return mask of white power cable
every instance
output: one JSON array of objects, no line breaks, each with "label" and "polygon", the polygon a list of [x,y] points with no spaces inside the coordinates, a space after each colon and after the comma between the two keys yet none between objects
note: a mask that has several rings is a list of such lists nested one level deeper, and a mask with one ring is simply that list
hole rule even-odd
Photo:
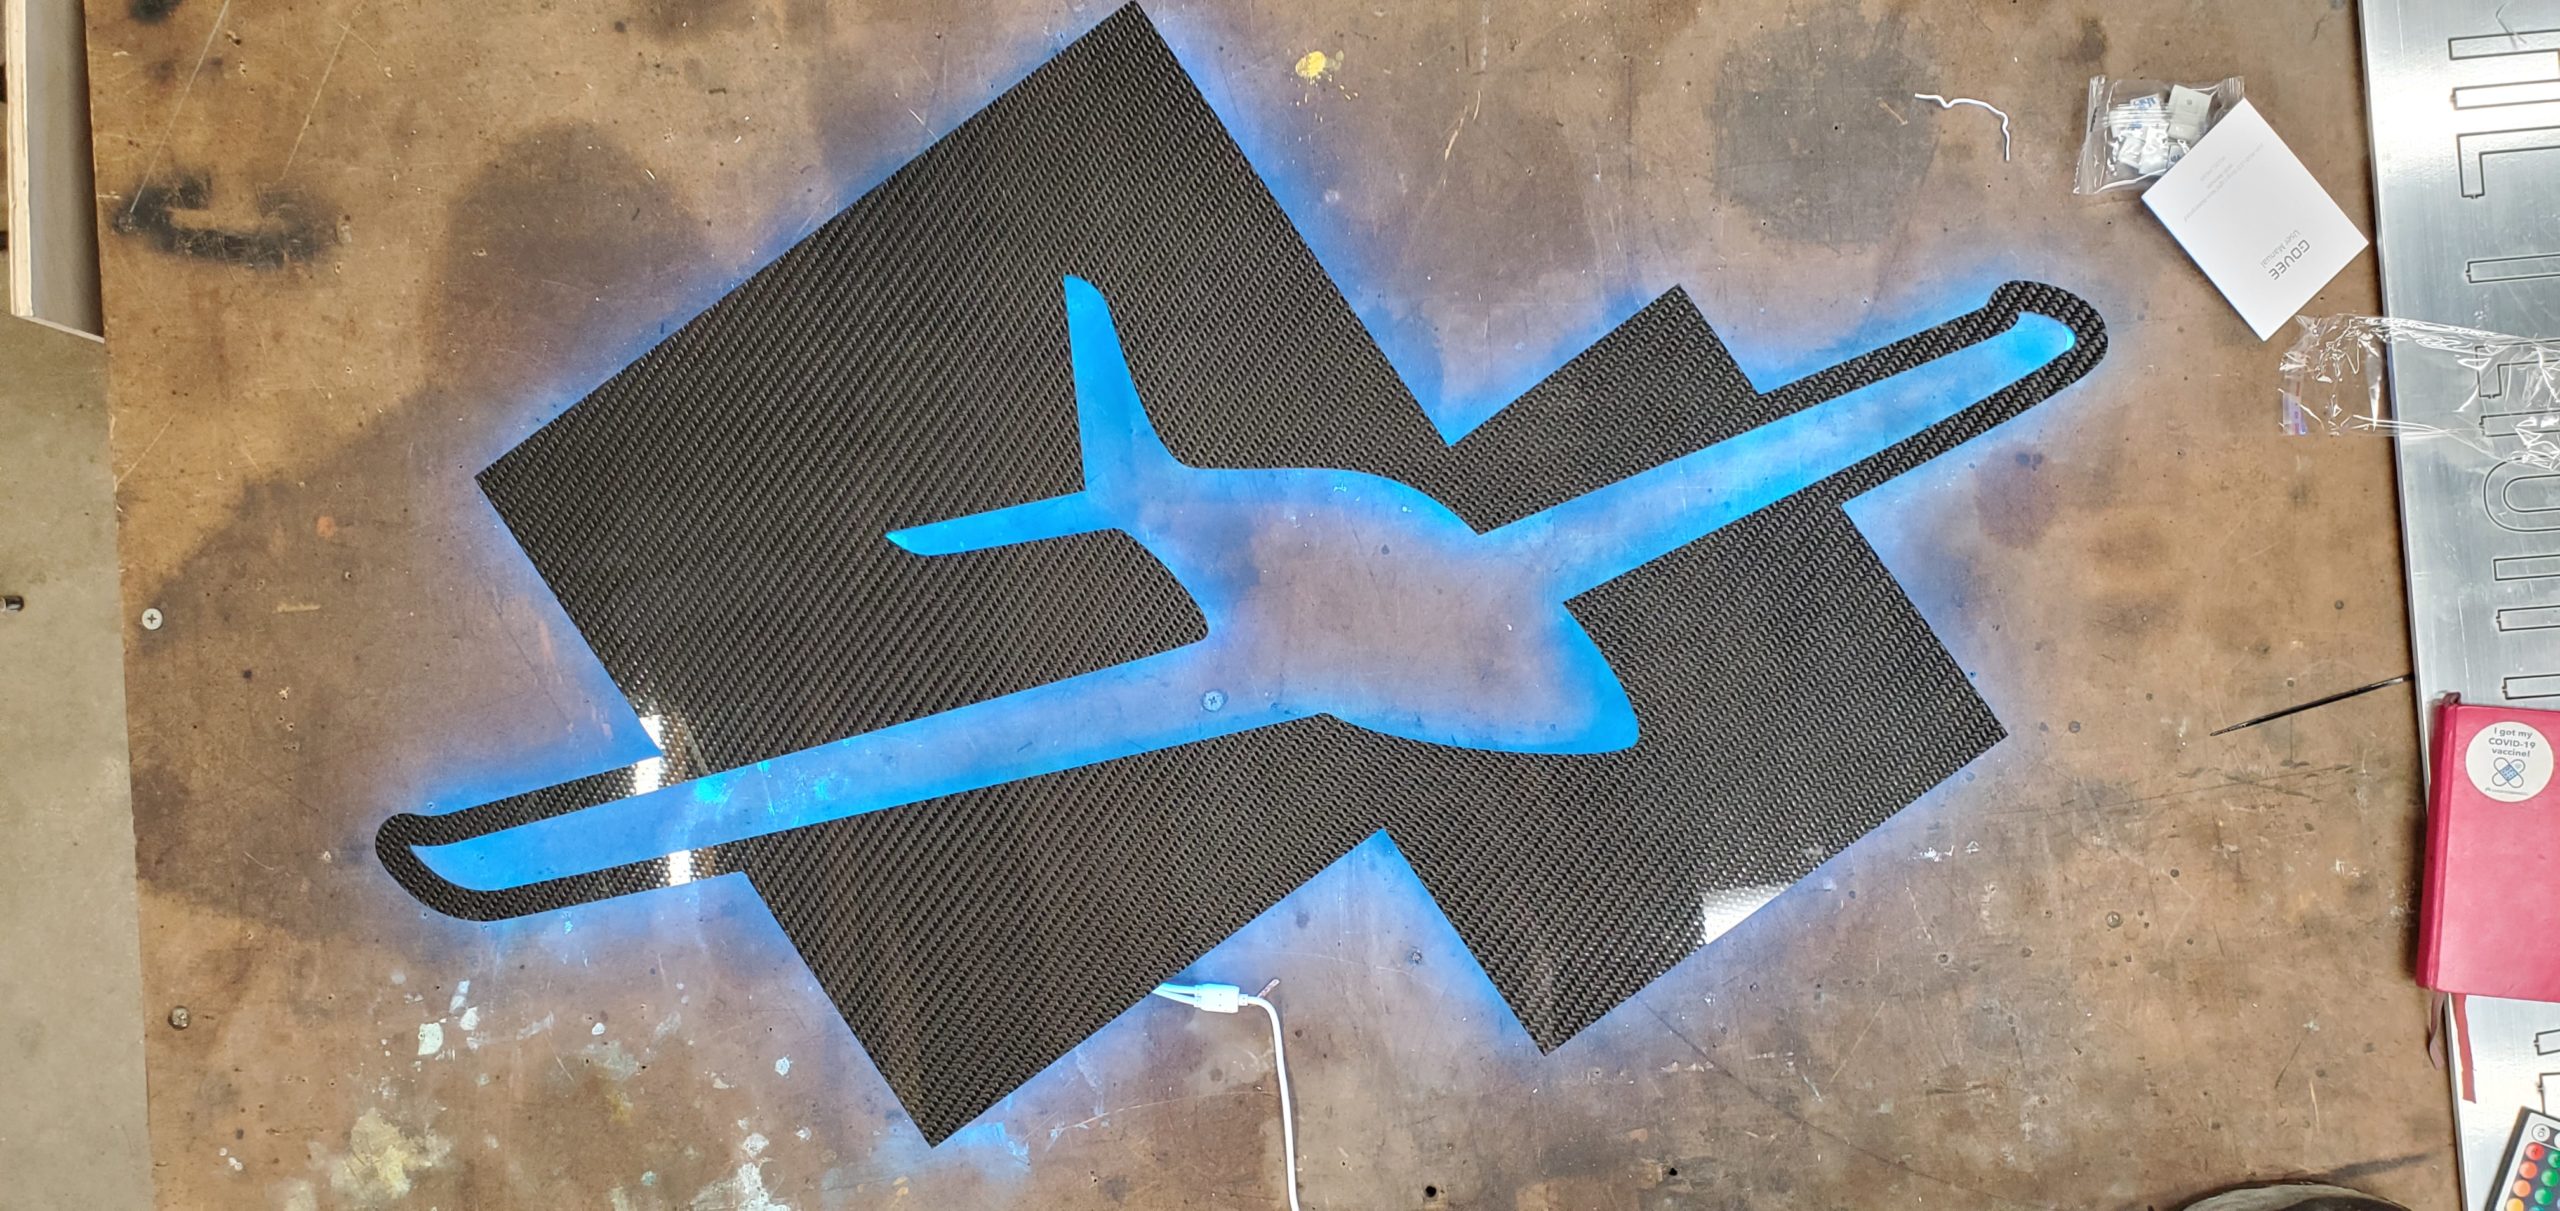
[{"label": "white power cable", "polygon": [[1237,986],[1221,984],[1175,985],[1162,983],[1152,990],[1154,995],[1208,1012],[1235,1014],[1245,1005],[1257,1006],[1269,1017],[1274,1045],[1274,1062],[1281,1108],[1288,1201],[1290,1211],[1300,1211],[1292,1102],[1285,1059],[1285,1039],[1278,1009],[1260,995],[1245,994]]},{"label": "white power cable", "polygon": [[1978,99],[1963,97],[1952,98],[1937,94],[1915,94],[1914,99],[1936,103],[1943,110],[1951,110],[1959,106],[1978,107],[1999,117],[2003,139],[2003,162],[2010,160],[2010,146],[2011,140],[2010,117],[2004,110]]}]

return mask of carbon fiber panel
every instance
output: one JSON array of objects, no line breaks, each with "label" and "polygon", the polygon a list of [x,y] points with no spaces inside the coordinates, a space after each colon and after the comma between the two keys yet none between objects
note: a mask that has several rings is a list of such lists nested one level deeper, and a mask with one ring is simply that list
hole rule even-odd
[{"label": "carbon fiber panel", "polygon": [[[1565,757],[1443,747],[1378,734],[1320,716],[697,851],[691,876],[748,875],[929,1140],[946,1136],[1364,838],[1387,829],[1541,1048],[1555,1048],[1709,939],[1748,891],[1789,884],[1997,742],[2001,728],[1841,510],[1844,501],[2018,413],[2085,374],[2104,353],[2104,324],[2080,299],[2043,285],[2004,286],[1982,310],[1765,395],[1754,391],[1683,293],[1656,300],[1453,447],[1443,443],[1143,15],[1132,5],[1111,18],[483,473],[484,489],[633,704],[667,720],[667,782],[740,766],[1191,642],[1202,614],[1143,548],[1113,532],[928,560],[881,541],[883,531],[1076,490],[1080,482],[1059,279],[1088,277],[1113,300],[1133,374],[1172,451],[1197,466],[1345,468],[1414,484],[1486,530],[2007,331],[2024,311],[2061,320],[2078,340],[2058,361],[1910,439],[1569,603],[1632,698],[1643,739],[1620,752]],[[666,884],[663,859],[491,893],[443,883],[412,852],[630,795],[631,773],[618,770],[449,815],[395,817],[379,837],[384,862],[424,902],[459,917],[503,918]]]}]

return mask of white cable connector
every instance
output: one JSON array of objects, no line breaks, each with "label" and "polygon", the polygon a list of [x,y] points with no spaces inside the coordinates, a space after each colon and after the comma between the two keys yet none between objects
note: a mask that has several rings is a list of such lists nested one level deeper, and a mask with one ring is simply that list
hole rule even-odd
[{"label": "white cable connector", "polygon": [[1233,1014],[1239,1012],[1245,999],[1241,989],[1232,985],[1208,983],[1192,985],[1160,985],[1153,990],[1156,995],[1210,1012]]},{"label": "white cable connector", "polygon": [[1285,1058],[1285,1039],[1278,1008],[1262,996],[1244,994],[1238,986],[1209,983],[1190,985],[1158,984],[1152,994],[1208,1012],[1234,1014],[1247,1004],[1261,1009],[1269,1018],[1274,1046],[1274,1062],[1281,1108],[1288,1203],[1291,1211],[1300,1211],[1293,1109]]}]

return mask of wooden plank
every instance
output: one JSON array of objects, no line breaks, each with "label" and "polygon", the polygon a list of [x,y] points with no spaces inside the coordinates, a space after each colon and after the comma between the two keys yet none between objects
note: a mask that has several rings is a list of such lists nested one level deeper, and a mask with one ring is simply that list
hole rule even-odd
[{"label": "wooden plank", "polygon": [[[2009,275],[2039,276],[2088,296],[2111,321],[2111,355],[2083,385],[1861,504],[1859,518],[2013,735],[1974,766],[1554,1056],[1538,1057],[1397,863],[1363,849],[1200,975],[1283,987],[1310,1207],[2165,1207],[2250,1175],[2341,1170],[2412,1205],[2445,1206],[2453,1177],[2443,1082],[2423,1057],[2428,1000],[2406,977],[2418,815],[2409,694],[2394,688],[2211,739],[2212,729],[2407,670],[2388,447],[2277,435],[2272,351],[2252,338],[2146,213],[2068,195],[2087,77],[2199,66],[2285,77],[2261,107],[2351,214],[2370,207],[2352,12],[2319,1],[2199,6],[2171,0],[1929,5],[1786,0],[1570,6],[1332,0],[1252,5],[1162,0],[1147,7],[1404,372],[1426,396],[1498,403],[1659,290],[1681,285],[1768,383],[1934,320]],[[1092,23],[1108,3],[735,0],[586,5],[510,0],[454,11],[343,0],[116,2],[91,8],[105,258],[127,606],[170,613],[128,653],[150,1003],[214,1005],[221,1028],[151,1033],[154,1147],[170,1206],[351,1204],[388,1157],[418,1207],[754,1205],[743,1183],[792,1208],[1278,1206],[1265,1039],[1168,1005],[1133,1011],[975,1131],[928,1153],[759,905],[718,878],[549,919],[481,927],[422,914],[367,850],[383,817],[506,780],[533,786],[644,753],[639,727],[470,481],[472,473]],[[1981,97],[2015,114],[2016,160],[2002,162],[1997,121],[1910,101],[1920,90]],[[2374,308],[2369,260],[2330,288],[2322,310]],[[200,209],[141,206],[145,182],[202,181]]]},{"label": "wooden plank", "polygon": [[90,162],[85,37],[78,0],[7,0],[0,6],[6,61],[10,313],[92,335],[104,331],[98,294],[94,188]]}]

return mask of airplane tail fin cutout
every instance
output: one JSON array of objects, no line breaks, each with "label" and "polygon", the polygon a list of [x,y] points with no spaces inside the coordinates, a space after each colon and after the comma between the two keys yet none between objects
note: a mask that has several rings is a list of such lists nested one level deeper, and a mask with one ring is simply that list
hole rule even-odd
[{"label": "airplane tail fin cutout", "polygon": [[1176,463],[1147,416],[1130,371],[1107,302],[1097,288],[1079,277],[1062,279],[1085,485],[1079,492],[889,532],[886,539],[917,555],[948,555],[1101,530],[1121,524],[1141,504],[1149,478]]}]

